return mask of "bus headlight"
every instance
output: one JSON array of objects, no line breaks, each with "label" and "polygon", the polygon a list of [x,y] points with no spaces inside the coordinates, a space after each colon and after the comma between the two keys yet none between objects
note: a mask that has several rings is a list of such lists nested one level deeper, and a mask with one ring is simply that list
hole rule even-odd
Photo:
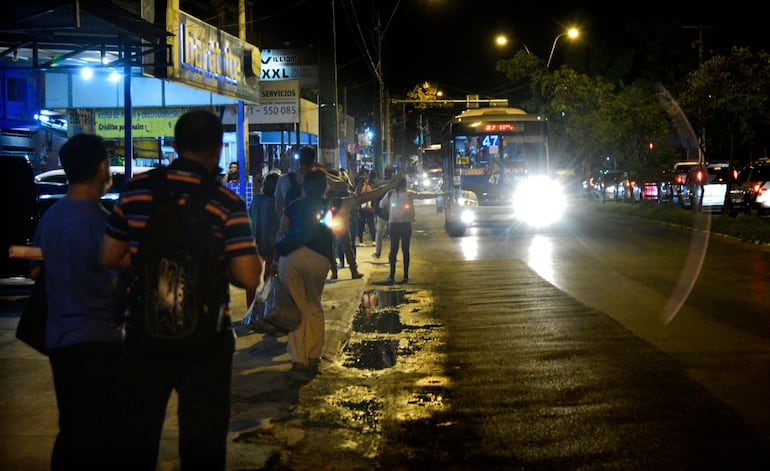
[{"label": "bus headlight", "polygon": [[473,210],[469,209],[463,209],[460,214],[460,219],[462,223],[467,224],[469,225],[473,223],[475,219],[475,214]]},{"label": "bus headlight", "polygon": [[532,176],[519,184],[514,196],[513,202],[514,216],[518,219],[522,220],[535,227],[543,227],[558,222],[561,218],[566,208],[566,197],[561,185],[547,177],[541,176]]}]

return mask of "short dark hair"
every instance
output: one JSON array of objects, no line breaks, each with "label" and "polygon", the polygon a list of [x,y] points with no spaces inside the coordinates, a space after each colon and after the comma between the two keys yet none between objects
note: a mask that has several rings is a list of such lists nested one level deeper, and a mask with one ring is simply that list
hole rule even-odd
[{"label": "short dark hair", "polygon": [[298,151],[299,157],[299,162],[300,166],[306,167],[310,167],[315,163],[316,159],[316,153],[314,148],[306,145],[301,147]]},{"label": "short dark hair", "polygon": [[263,190],[263,194],[266,187],[269,191],[267,192],[271,194],[274,192],[277,181],[280,175],[276,172],[269,172],[264,178],[262,184]]},{"label": "short dark hair", "polygon": [[224,132],[222,123],[218,116],[210,111],[202,109],[185,112],[177,121],[174,130],[175,141],[177,150],[182,152],[185,151],[200,152],[215,151],[222,145]]},{"label": "short dark hair", "polygon": [[308,170],[304,177],[303,184],[303,189],[306,195],[314,195],[322,197],[327,190],[328,186],[326,171],[320,168],[314,168]]},{"label": "short dark hair", "polygon": [[103,140],[100,136],[89,134],[79,134],[70,138],[59,150],[59,159],[69,182],[72,183],[81,183],[92,179],[98,173],[100,164],[104,161],[108,159],[107,151]]}]

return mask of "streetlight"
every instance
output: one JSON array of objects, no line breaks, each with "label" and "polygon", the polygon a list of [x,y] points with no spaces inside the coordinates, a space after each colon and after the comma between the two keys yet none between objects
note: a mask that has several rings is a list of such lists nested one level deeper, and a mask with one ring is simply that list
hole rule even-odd
[{"label": "streetlight", "polygon": [[557,35],[553,42],[553,44],[549,56],[546,67],[546,69],[549,69],[550,65],[555,49],[557,43],[560,38],[566,35],[571,39],[576,39],[579,35],[579,31],[575,28],[570,28],[567,32]]},{"label": "streetlight", "polygon": [[[508,37],[507,36],[503,34],[498,34],[500,35],[496,36],[495,41],[498,46],[503,47],[507,45],[509,41]],[[531,51],[530,50],[527,46],[527,45],[522,42],[519,43],[523,46],[523,47],[527,53],[527,54],[532,55]]]}]

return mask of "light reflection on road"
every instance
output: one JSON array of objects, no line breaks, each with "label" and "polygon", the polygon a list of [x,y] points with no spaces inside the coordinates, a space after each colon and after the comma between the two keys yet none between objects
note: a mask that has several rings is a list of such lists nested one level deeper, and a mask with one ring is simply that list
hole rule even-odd
[{"label": "light reflection on road", "polygon": [[471,236],[467,236],[462,238],[460,242],[460,247],[465,261],[471,261],[478,260],[479,252],[479,238],[476,234]]},{"label": "light reflection on road", "polygon": [[553,255],[553,246],[551,238],[538,234],[532,238],[529,247],[527,261],[528,265],[542,277],[551,283],[554,284]]}]

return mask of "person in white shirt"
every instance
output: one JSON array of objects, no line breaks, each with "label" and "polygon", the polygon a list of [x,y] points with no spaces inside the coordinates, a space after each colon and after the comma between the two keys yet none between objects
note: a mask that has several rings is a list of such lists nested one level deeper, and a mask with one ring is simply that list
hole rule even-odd
[{"label": "person in white shirt", "polygon": [[412,232],[412,224],[415,219],[414,200],[435,198],[438,194],[431,192],[416,192],[407,188],[407,182],[405,176],[398,176],[394,189],[385,194],[380,202],[380,207],[384,209],[389,206],[388,230],[390,237],[390,248],[389,253],[390,273],[387,283],[394,283],[396,268],[397,256],[400,246],[402,251],[403,261],[403,277],[398,283],[407,283],[409,278],[410,250],[410,244]]}]

